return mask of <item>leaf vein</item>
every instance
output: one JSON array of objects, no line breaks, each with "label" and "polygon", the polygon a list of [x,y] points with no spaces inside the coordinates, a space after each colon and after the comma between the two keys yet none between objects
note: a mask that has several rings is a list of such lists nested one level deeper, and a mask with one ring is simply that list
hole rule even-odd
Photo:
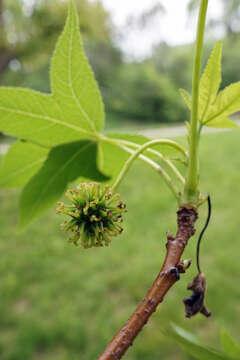
[{"label": "leaf vein", "polygon": [[82,132],[91,136],[94,134],[91,132],[74,125],[61,120],[39,114],[31,113],[33,112],[28,112],[20,110],[13,109],[7,108],[9,107],[0,106],[0,110],[7,111],[13,113],[23,115],[29,117],[36,118],[44,120],[53,122],[62,126],[64,126],[70,128],[79,132]]}]

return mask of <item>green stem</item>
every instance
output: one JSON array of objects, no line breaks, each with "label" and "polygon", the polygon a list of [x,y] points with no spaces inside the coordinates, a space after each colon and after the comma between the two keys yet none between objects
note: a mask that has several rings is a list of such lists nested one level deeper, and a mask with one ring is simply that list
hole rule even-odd
[{"label": "green stem", "polygon": [[190,141],[189,158],[189,164],[187,172],[186,183],[184,197],[184,202],[193,204],[197,204],[198,194],[199,171],[198,150],[198,144],[199,140],[198,131],[198,119],[199,97],[199,87],[201,67],[203,45],[207,11],[208,5],[208,0],[201,0],[200,8],[199,13],[197,34],[196,43],[195,53],[193,74],[192,91],[192,100],[191,123]]},{"label": "green stem", "polygon": [[[163,154],[159,153],[159,152],[148,148],[147,151],[148,152],[156,156],[157,157],[169,167],[178,179],[184,186],[185,183],[185,179],[176,167],[171,161],[165,158]],[[142,146],[128,141],[123,140],[119,140],[119,143],[139,149]],[[159,144],[168,145],[171,140],[161,140],[163,139],[159,140]],[[178,149],[181,148],[181,153],[184,154],[184,157],[186,160],[187,156],[187,155],[184,149],[179,145]],[[178,145],[177,143],[174,144]],[[178,147],[173,146],[176,148]]]},{"label": "green stem", "polygon": [[133,163],[139,156],[145,161],[152,166],[161,174],[164,180],[179,202],[180,200],[180,196],[179,192],[177,188],[170,177],[166,172],[164,169],[163,169],[157,164],[150,159],[142,155],[141,154],[148,148],[157,145],[161,144],[161,140],[153,140],[148,142],[141,146],[138,150],[134,151],[122,145],[122,149],[132,154],[126,162],[123,167],[117,179],[112,188],[114,192],[120,184],[130,168],[130,167]]},{"label": "green stem", "polygon": [[201,132],[203,128],[204,124],[202,123],[200,123],[198,131],[198,136],[200,139]]},{"label": "green stem", "polygon": [[[166,139],[156,139],[160,145],[165,145],[173,148],[178,151],[183,155],[185,160],[189,159],[186,151],[183,146],[172,140]],[[121,139],[117,139],[118,142],[129,146],[137,147],[141,145],[139,145],[130,141],[125,140]],[[146,150],[156,155],[159,154],[158,152],[151,149],[148,149]],[[110,139],[108,138],[102,138],[105,139]]]},{"label": "green stem", "polygon": [[[173,163],[169,160],[165,158],[162,154],[157,151],[150,149],[146,149],[146,151],[156,156],[161,159],[161,161],[165,163],[171,170],[182,184],[184,185],[185,183],[185,179]],[[138,149],[142,146],[130,141],[119,139],[111,139],[106,137],[102,137],[101,140],[114,145],[117,146],[125,145],[128,146]],[[171,140],[161,139],[157,140],[158,144],[167,145],[171,146],[178,150],[184,155],[184,159],[187,160],[189,159],[185,150],[182,146]],[[140,159],[143,160],[143,156],[140,156]],[[144,158],[147,159],[146,155]]]}]

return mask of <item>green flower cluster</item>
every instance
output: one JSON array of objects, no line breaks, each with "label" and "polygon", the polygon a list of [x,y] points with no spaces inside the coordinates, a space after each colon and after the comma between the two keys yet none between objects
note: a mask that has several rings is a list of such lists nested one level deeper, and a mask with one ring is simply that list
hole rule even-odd
[{"label": "green flower cluster", "polygon": [[125,211],[126,213],[126,206],[120,199],[120,194],[113,194],[109,185],[102,188],[99,183],[91,182],[89,183],[80,183],[76,189],[70,189],[66,192],[66,196],[72,203],[69,205],[59,202],[56,210],[57,214],[62,214],[70,216],[70,219],[62,224],[62,228],[65,232],[72,231],[73,235],[68,241],[78,245],[80,239],[82,247],[87,248],[104,246],[108,246],[111,241],[111,237],[121,234],[123,230],[119,224],[122,222],[122,216]]}]

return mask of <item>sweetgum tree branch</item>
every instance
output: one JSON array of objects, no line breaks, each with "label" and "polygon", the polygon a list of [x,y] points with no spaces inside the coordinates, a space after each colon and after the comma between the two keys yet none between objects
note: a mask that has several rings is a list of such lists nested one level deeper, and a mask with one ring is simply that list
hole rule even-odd
[{"label": "sweetgum tree branch", "polygon": [[169,289],[172,287],[179,278],[179,272],[184,272],[180,262],[181,257],[190,237],[194,235],[195,231],[194,225],[198,217],[197,211],[194,207],[182,206],[177,213],[178,230],[175,238],[170,234],[167,235],[168,239],[166,246],[167,250],[165,259],[159,274],[158,275],[152,286],[129,319],[119,331],[108,345],[103,353],[98,360],[116,360],[121,359],[143,327],[148,321],[152,313],[156,311],[158,304],[162,302]]}]

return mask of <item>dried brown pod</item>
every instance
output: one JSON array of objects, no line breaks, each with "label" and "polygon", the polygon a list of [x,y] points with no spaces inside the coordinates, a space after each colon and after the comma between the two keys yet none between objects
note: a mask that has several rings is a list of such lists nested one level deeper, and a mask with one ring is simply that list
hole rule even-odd
[{"label": "dried brown pod", "polygon": [[187,289],[193,291],[193,295],[183,300],[185,306],[186,316],[188,318],[190,318],[198,313],[202,313],[203,315],[207,317],[211,316],[211,313],[207,308],[204,303],[206,290],[206,279],[204,274],[200,272],[188,286]]}]

